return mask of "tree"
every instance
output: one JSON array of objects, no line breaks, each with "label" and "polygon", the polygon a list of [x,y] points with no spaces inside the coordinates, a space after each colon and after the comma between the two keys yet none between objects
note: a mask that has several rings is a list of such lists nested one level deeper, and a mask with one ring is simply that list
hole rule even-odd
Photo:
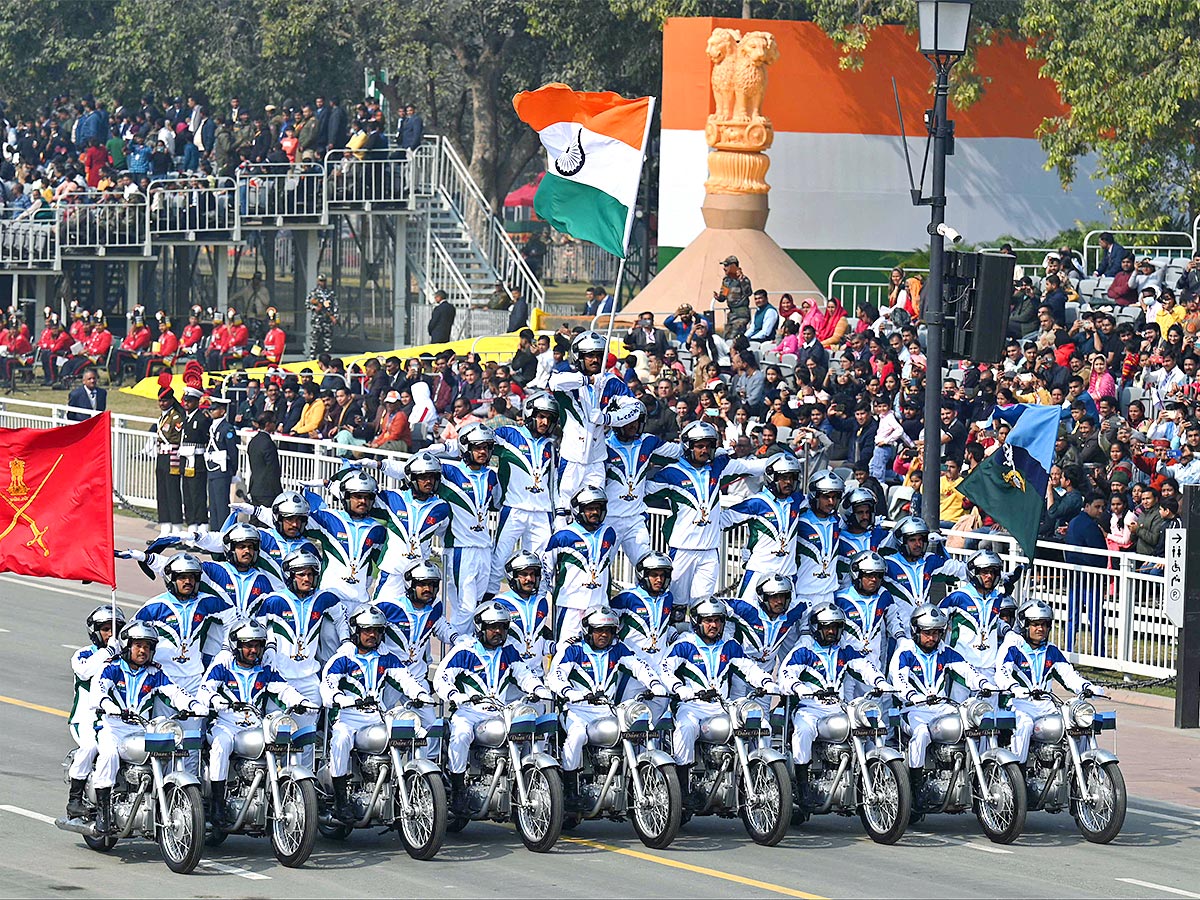
[{"label": "tree", "polygon": [[1200,191],[1200,157],[1196,137],[1200,122],[1200,26],[1194,1],[1174,0],[1147,3],[1136,0],[1112,0],[1098,16],[1048,0],[1026,0],[1021,26],[1035,37],[1030,55],[1043,61],[1043,75],[1056,81],[1070,112],[1044,122],[1038,137],[1065,187],[1075,182],[1079,158],[1094,153],[1098,162],[1097,176],[1106,182],[1099,191],[1123,225],[1157,230],[1176,223],[1186,210],[1186,231],[1198,211],[1195,198]]}]

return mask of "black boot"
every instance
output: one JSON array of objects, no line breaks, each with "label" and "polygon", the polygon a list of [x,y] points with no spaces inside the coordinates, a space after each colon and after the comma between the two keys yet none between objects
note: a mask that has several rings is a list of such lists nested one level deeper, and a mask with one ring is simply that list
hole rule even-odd
[{"label": "black boot", "polygon": [[347,824],[355,823],[358,818],[350,804],[348,793],[349,774],[332,778],[334,798],[333,818]]},{"label": "black boot", "polygon": [[470,816],[469,801],[466,785],[466,773],[448,773],[451,787],[450,810],[451,815],[458,818],[465,818]]},{"label": "black boot", "polygon": [[95,824],[97,832],[102,835],[109,834],[114,831],[111,808],[111,788],[97,788],[96,792],[96,819]]},{"label": "black boot", "polygon": [[84,816],[88,810],[84,800],[84,796],[86,788],[87,779],[79,779],[71,778],[68,802],[66,809],[66,813],[69,818],[78,818]]},{"label": "black boot", "polygon": [[211,781],[210,813],[210,818],[213,828],[220,831],[229,831],[232,827],[233,823],[228,815],[226,799],[226,781]]},{"label": "black boot", "polygon": [[564,810],[568,813],[582,814],[586,812],[582,798],[579,791],[579,770],[562,772],[562,779],[564,795]]},{"label": "black boot", "polygon": [[676,773],[679,784],[681,797],[683,805],[685,811],[692,810],[695,804],[690,789],[690,773],[692,769],[692,764],[676,764]]}]

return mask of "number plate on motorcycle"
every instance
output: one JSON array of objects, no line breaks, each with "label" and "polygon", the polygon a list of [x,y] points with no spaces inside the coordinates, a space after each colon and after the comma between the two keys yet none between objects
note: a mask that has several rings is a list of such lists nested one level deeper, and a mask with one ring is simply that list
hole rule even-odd
[{"label": "number plate on motorcycle", "polygon": [[144,744],[146,752],[150,754],[173,754],[175,751],[175,737],[171,734],[166,734],[146,733],[144,739]]},{"label": "number plate on motorcycle", "polygon": [[1115,710],[1110,711],[1097,711],[1095,715],[1093,726],[1093,730],[1097,732],[1109,730],[1115,730],[1117,726],[1117,714]]}]

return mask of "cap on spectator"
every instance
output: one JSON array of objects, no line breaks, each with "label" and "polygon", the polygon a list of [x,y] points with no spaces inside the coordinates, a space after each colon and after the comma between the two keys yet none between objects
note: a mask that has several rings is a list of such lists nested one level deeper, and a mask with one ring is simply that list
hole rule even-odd
[{"label": "cap on spectator", "polygon": [[740,265],[738,257],[733,255],[730,255],[721,261],[720,265],[724,266],[733,265]]},{"label": "cap on spectator", "polygon": [[1115,483],[1127,486],[1130,484],[1130,477],[1128,473],[1124,471],[1118,470],[1112,476],[1109,483]]},{"label": "cap on spectator", "polygon": [[399,403],[401,398],[398,391],[392,390],[387,393],[384,398],[384,403]]},{"label": "cap on spectator", "polygon": [[267,112],[272,112],[277,111],[277,106],[269,103],[264,106],[264,110]]},{"label": "cap on spectator", "polygon": [[228,406],[231,401],[229,398],[217,395],[210,395],[208,399],[211,405],[218,406]]}]

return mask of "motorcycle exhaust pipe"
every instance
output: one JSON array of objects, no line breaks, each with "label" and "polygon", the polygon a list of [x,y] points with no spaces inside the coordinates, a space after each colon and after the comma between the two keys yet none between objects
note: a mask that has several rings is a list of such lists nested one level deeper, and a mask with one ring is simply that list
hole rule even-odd
[{"label": "motorcycle exhaust pipe", "polygon": [[594,818],[599,815],[614,778],[621,764],[621,759],[613,759],[602,786],[596,803],[593,809],[587,814],[586,818]]},{"label": "motorcycle exhaust pipe", "polygon": [[239,810],[238,815],[234,823],[231,827],[230,831],[234,833],[238,832],[242,829],[248,814],[251,805],[251,801],[259,789],[264,775],[263,770],[260,769],[255,771],[251,786],[245,795],[245,801]]},{"label": "motorcycle exhaust pipe", "polygon": [[945,812],[957,787],[957,782],[963,770],[963,761],[961,757],[956,757],[953,766],[941,807],[935,812],[940,813]]},{"label": "motorcycle exhaust pipe", "polygon": [[842,779],[845,775],[849,766],[849,756],[842,755],[828,796],[822,806],[813,814],[820,815],[826,814],[830,811]]},{"label": "motorcycle exhaust pipe", "polygon": [[94,821],[87,821],[80,818],[70,818],[66,816],[61,816],[54,821],[55,826],[61,830],[75,833],[98,840],[101,836],[96,829]]},{"label": "motorcycle exhaust pipe", "polygon": [[723,777],[732,769],[732,759],[726,757],[722,761],[719,769],[713,781],[713,784],[700,811],[702,813],[706,812],[710,808],[714,801],[717,793],[720,789]]}]

